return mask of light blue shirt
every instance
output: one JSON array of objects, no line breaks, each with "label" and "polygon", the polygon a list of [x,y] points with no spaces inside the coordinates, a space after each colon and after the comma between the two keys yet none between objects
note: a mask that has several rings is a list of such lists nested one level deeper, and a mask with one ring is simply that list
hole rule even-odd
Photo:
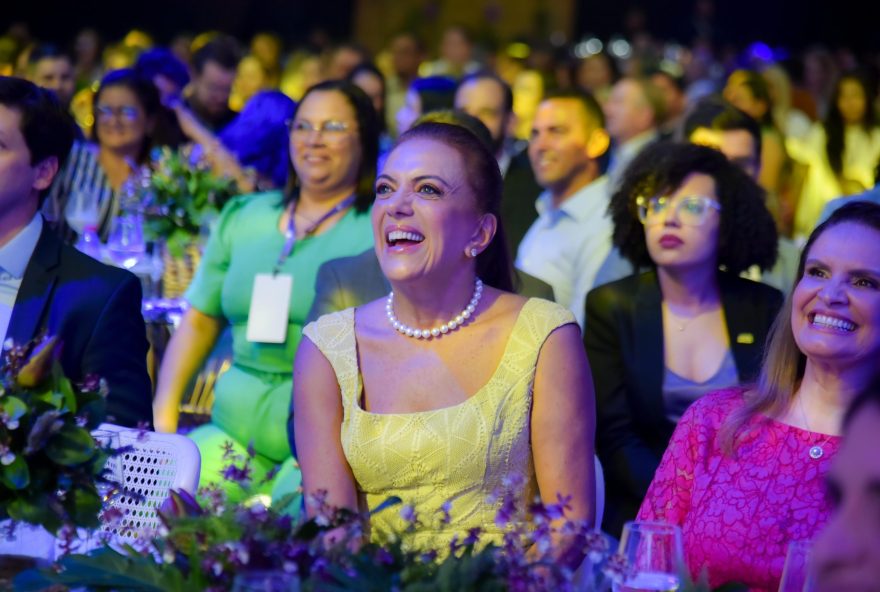
[{"label": "light blue shirt", "polygon": [[608,181],[606,177],[602,177],[580,189],[556,208],[548,191],[541,194],[536,203],[539,216],[529,229],[519,246],[516,262],[517,268],[548,283],[553,289],[556,301],[574,314],[582,328],[584,324],[586,293],[594,287],[600,270],[608,267],[607,260],[611,252],[613,225],[607,211],[609,202]]},{"label": "light blue shirt", "polygon": [[857,201],[866,201],[880,205],[880,184],[873,188],[860,194],[845,196],[836,198],[828,202],[824,207],[817,223],[817,225],[825,221],[835,211],[846,204]]},{"label": "light blue shirt", "polygon": [[22,281],[23,276],[41,235],[43,224],[43,218],[38,212],[29,224],[19,231],[17,235],[5,245],[0,248],[0,344],[5,341],[14,306]]}]

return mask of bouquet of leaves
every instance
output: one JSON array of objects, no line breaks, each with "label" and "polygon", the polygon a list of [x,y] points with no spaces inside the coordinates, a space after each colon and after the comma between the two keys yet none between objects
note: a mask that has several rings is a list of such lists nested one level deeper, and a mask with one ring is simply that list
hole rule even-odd
[{"label": "bouquet of leaves", "polygon": [[55,534],[63,527],[97,527],[102,503],[96,486],[105,481],[102,471],[110,453],[95,443],[90,431],[98,427],[105,417],[106,384],[96,377],[87,377],[82,384],[73,384],[65,378],[57,360],[58,342],[53,338],[38,340],[19,347],[8,343],[0,364],[0,519],[10,519],[41,526]]},{"label": "bouquet of leaves", "polygon": [[233,179],[216,175],[198,148],[187,145],[176,151],[166,147],[154,154],[152,171],[143,183],[145,197],[143,201],[147,234],[151,240],[163,239],[172,255],[179,258],[183,253],[185,246],[193,242],[212,219],[216,217],[228,199],[237,193],[237,186]]}]

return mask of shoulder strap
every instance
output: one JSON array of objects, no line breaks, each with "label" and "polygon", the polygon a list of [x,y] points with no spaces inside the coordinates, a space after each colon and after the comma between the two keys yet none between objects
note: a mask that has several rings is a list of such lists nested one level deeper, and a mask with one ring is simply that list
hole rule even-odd
[{"label": "shoulder strap", "polygon": [[518,363],[532,368],[536,365],[538,354],[544,342],[551,333],[558,328],[567,324],[577,324],[576,318],[570,311],[553,302],[537,298],[531,298],[526,303],[521,311],[513,330],[505,357],[512,356],[518,358]]},{"label": "shoulder strap", "polygon": [[317,320],[308,324],[303,330],[303,335],[309,338],[318,348],[330,363],[337,377],[344,406],[347,407],[355,401],[357,396],[359,372],[358,368],[354,324],[354,308],[350,308],[322,316]]}]

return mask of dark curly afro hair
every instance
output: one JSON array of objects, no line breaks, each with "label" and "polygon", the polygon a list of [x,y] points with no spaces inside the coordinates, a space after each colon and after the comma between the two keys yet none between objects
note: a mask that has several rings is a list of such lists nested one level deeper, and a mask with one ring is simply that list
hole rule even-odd
[{"label": "dark curly afro hair", "polygon": [[633,161],[624,173],[621,185],[611,198],[609,212],[614,224],[613,243],[627,259],[637,267],[654,267],[645,240],[644,228],[638,218],[636,201],[639,196],[649,197],[674,192],[692,173],[702,173],[714,178],[718,200],[721,206],[718,248],[718,264],[733,273],[739,273],[756,264],[763,270],[770,269],[776,260],[778,236],[774,222],[765,204],[765,193],[752,179],[717,150],[684,142],[658,142],[644,149]]}]

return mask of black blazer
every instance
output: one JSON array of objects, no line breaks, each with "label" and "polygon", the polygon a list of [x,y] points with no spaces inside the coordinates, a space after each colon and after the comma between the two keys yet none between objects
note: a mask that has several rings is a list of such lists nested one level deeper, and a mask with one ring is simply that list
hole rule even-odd
[{"label": "black blazer", "polygon": [[61,364],[67,377],[76,382],[93,373],[107,380],[109,390],[107,402],[108,422],[134,427],[141,421],[152,424],[151,384],[146,365],[148,346],[144,321],[141,312],[142,289],[139,280],[130,272],[100,263],[67,245],[44,223],[41,235],[25,272],[13,309],[7,334],[17,344],[26,343],[44,331],[49,336],[57,336],[61,342]]},{"label": "black blazer", "polygon": [[[675,427],[666,417],[662,391],[664,361],[661,295],[656,272],[650,272],[630,276],[594,289],[587,296],[584,341],[595,383],[597,404],[597,451],[604,468],[606,484],[606,531],[617,534],[625,521],[634,519]],[[759,371],[764,344],[768,331],[782,304],[782,294],[774,288],[719,271],[718,279],[732,352],[741,383],[753,380]]]}]

